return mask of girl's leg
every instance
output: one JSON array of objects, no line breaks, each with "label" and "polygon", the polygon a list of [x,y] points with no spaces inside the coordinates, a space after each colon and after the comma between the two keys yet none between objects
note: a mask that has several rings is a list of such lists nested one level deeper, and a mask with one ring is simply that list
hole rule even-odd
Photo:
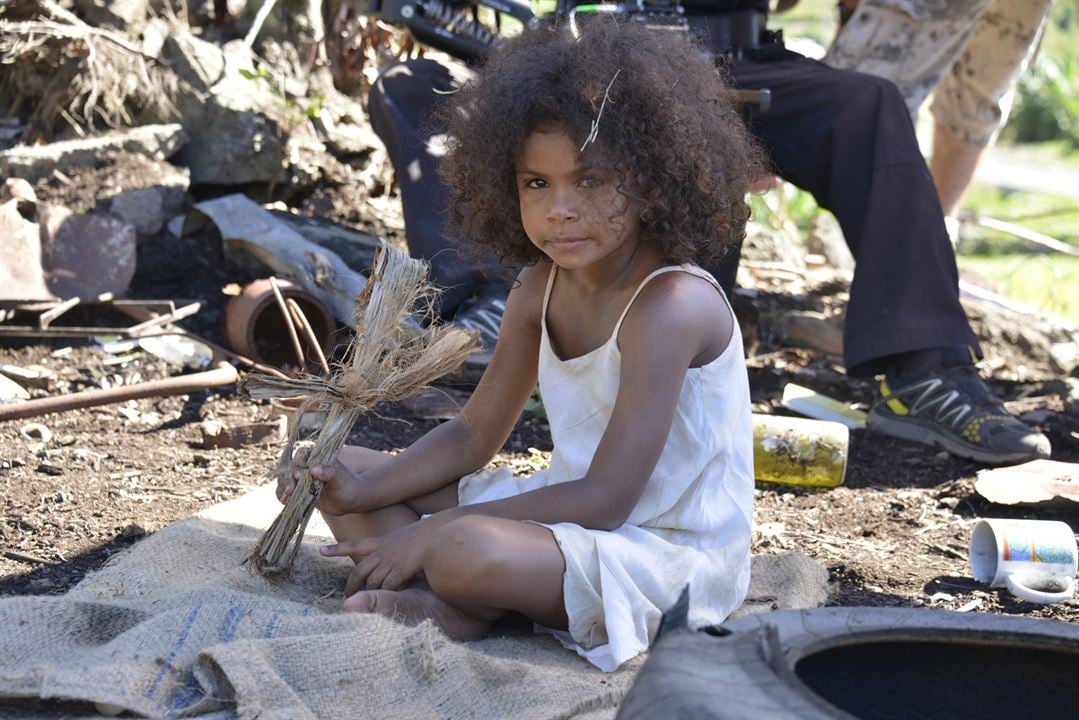
[{"label": "girl's leg", "polygon": [[568,625],[563,596],[564,559],[551,531],[540,525],[472,514],[448,523],[435,534],[423,563],[426,584],[395,591],[381,590],[361,591],[347,598],[344,605],[346,610],[378,613],[412,624],[431,618],[453,639],[474,639],[485,635],[491,622],[509,611],[518,612],[547,627],[565,630]]}]

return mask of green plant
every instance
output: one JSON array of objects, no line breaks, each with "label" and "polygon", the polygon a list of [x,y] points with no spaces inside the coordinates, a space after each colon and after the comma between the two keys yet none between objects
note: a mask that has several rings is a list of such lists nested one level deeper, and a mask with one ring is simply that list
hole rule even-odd
[{"label": "green plant", "polygon": [[285,113],[285,120],[292,129],[307,120],[314,120],[319,118],[327,99],[322,93],[317,92],[306,98],[298,98],[292,95],[285,90],[283,83],[275,81],[274,75],[266,65],[259,63],[254,70],[242,69],[238,70],[241,76],[259,86],[265,86],[272,94],[278,98]]},{"label": "green plant", "polygon": [[1063,140],[1071,151],[1079,150],[1079,56],[1069,55],[1057,60],[1044,56],[1039,57],[1032,72],[1025,74],[1017,85],[1016,103],[1007,126],[1005,136],[1014,142],[1025,143]]}]

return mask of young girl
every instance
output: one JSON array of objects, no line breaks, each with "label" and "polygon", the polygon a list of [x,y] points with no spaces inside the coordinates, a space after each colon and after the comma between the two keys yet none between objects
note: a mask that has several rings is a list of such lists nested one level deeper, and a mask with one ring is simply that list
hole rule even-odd
[{"label": "young girl", "polygon": [[[713,278],[693,263],[714,258],[745,233],[747,187],[760,173],[756,153],[711,61],[680,35],[598,21],[583,25],[577,38],[566,28],[531,32],[504,43],[477,79],[452,97],[445,115],[451,140],[443,165],[455,230],[524,267],[508,299],[499,340],[487,372],[461,413],[395,456],[347,446],[335,465],[311,468],[324,487],[319,506],[339,542],[322,552],[356,561],[346,588],[345,610],[379,613],[414,623],[430,617],[453,639],[478,638],[506,612],[523,613],[608,672],[648,647],[662,615],[688,583],[691,587],[690,625],[718,624],[741,603],[748,585],[753,483],[749,393],[740,334],[729,304]],[[550,468],[525,478],[483,468],[502,447],[539,379],[554,444]],[[289,481],[279,489],[284,498],[295,485]]]}]

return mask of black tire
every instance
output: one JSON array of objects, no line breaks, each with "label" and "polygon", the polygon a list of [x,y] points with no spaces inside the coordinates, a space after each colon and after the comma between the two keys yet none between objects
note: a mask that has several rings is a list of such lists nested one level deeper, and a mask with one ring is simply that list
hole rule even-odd
[{"label": "black tire", "polygon": [[751,616],[696,633],[684,629],[666,632],[657,642],[616,716],[620,720],[682,719],[801,720],[892,718],[1079,718],[1079,625],[1057,621],[983,614],[897,608],[826,608],[775,612]]}]

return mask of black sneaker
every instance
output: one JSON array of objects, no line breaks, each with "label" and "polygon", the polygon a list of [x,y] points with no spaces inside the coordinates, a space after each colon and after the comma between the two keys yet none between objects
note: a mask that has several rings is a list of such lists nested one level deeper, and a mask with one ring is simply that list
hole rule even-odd
[{"label": "black sneaker", "polygon": [[937,446],[955,455],[992,465],[1012,464],[1051,456],[1051,447],[1048,438],[1025,425],[1005,410],[1001,401],[994,396],[971,364],[936,370],[926,377],[892,388],[887,377],[881,383],[881,396],[870,409],[868,429],[891,436]]},{"label": "black sneaker", "polygon": [[478,381],[490,362],[497,341],[506,302],[506,296],[497,292],[477,296],[461,304],[451,323],[464,329],[478,331],[478,339],[480,350],[468,357],[458,372],[462,379],[471,382]]}]

